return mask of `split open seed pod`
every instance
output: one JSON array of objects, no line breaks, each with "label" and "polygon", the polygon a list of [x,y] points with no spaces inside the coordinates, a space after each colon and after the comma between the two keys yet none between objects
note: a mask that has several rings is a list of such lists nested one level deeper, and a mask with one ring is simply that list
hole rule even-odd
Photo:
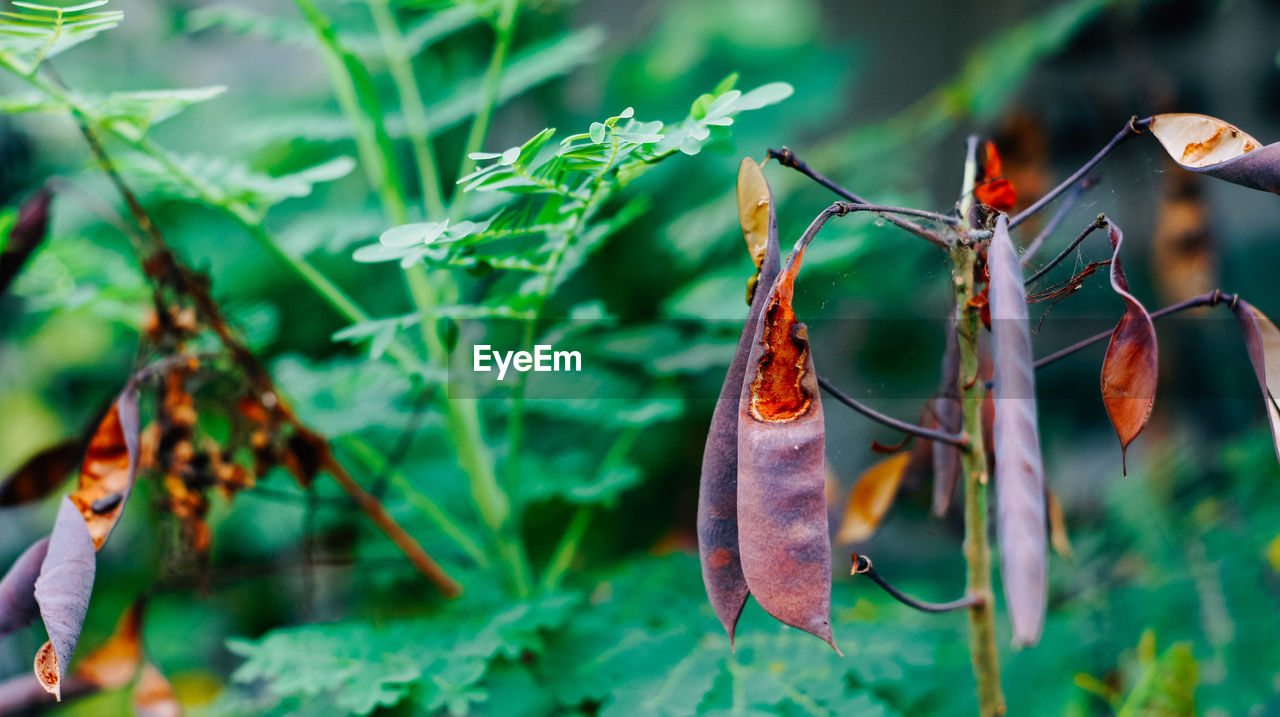
[{"label": "split open seed pod", "polygon": [[818,636],[837,650],[830,625],[831,551],[825,485],[825,431],[819,388],[805,325],[798,322],[792,306],[794,287],[806,243],[826,218],[826,214],[802,237],[765,297],[764,308],[755,323],[738,412],[738,479],[737,504],[740,557],[746,584],[760,606],[779,621]]},{"label": "split open seed pod", "polygon": [[1155,114],[1148,127],[1172,158],[1187,170],[1204,174],[1247,187],[1280,194],[1280,141],[1264,146],[1250,135],[1225,121],[1205,115],[1187,113]]}]

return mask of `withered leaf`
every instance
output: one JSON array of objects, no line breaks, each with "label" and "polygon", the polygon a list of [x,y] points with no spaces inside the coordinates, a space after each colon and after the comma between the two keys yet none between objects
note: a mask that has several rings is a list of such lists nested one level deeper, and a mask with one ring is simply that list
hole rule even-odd
[{"label": "withered leaf", "polygon": [[[959,382],[960,376],[960,359],[954,310],[948,323],[946,343],[942,364],[939,396],[934,403],[939,427],[950,433],[960,433],[963,421]],[[960,451],[955,445],[939,442],[932,442],[933,483],[932,512],[938,516],[944,515],[951,504],[961,474]]]},{"label": "withered leaf", "polygon": [[32,195],[20,208],[18,216],[0,255],[0,297],[4,294],[11,283],[20,272],[30,256],[46,239],[49,211],[52,194],[47,188],[42,188]]},{"label": "withered leaf", "polygon": [[1280,409],[1275,398],[1280,394],[1280,331],[1271,320],[1255,307],[1244,300],[1238,300],[1233,310],[1241,329],[1245,344],[1259,384],[1270,423],[1278,460],[1280,460]]},{"label": "withered leaf", "polygon": [[0,580],[0,637],[24,628],[31,624],[40,613],[35,597],[35,584],[48,549],[50,538],[46,537],[39,540],[22,553]]},{"label": "withered leaf", "polygon": [[1019,261],[1008,232],[1006,216],[997,220],[988,255],[991,280],[990,302],[992,315],[993,390],[995,406],[993,434],[998,515],[997,524],[1004,590],[1013,626],[1014,643],[1026,645],[1036,644],[1042,631],[1046,606],[1046,531],[1045,486],[1038,430],[1034,370],[1027,307]]},{"label": "withered leaf", "polygon": [[1247,187],[1280,194],[1280,142],[1265,146],[1238,128],[1222,120],[1205,115],[1186,113],[1156,114],[1149,125],[1150,129],[1171,157],[1184,168]]},{"label": "withered leaf", "polygon": [[1070,560],[1072,556],[1072,549],[1066,525],[1065,514],[1060,500],[1055,492],[1047,489],[1046,494],[1050,541],[1054,550],[1059,556]]},{"label": "withered leaf", "polygon": [[133,681],[142,658],[141,627],[145,603],[140,600],[134,602],[119,619],[114,632],[104,644],[78,662],[75,675],[100,688],[111,689],[122,687]]},{"label": "withered leaf", "polygon": [[48,447],[28,459],[0,485],[0,507],[13,506],[38,501],[52,494],[62,483],[80,459],[81,444],[78,440],[70,439]]},{"label": "withered leaf", "polygon": [[836,539],[838,543],[846,544],[864,541],[871,537],[895,500],[902,478],[911,458],[910,453],[900,453],[883,459],[869,468],[858,478],[851,491]]},{"label": "withered leaf", "polygon": [[78,489],[69,496],[87,523],[96,548],[101,548],[118,522],[136,477],[139,455],[139,427],[137,386],[130,382],[109,409],[90,439],[82,464]]},{"label": "withered leaf", "polygon": [[60,507],[40,574],[35,584],[35,595],[49,639],[36,655],[35,673],[45,690],[61,700],[61,685],[78,641],[88,607],[96,569],[95,545],[84,518],[69,498],[64,498]]},{"label": "withered leaf", "polygon": [[738,412],[738,481],[737,504],[740,556],[747,587],[763,609],[776,619],[817,636],[836,649],[830,625],[831,552],[826,501],[823,411],[806,327],[797,321],[792,305],[794,286],[804,250],[802,237],[766,296],[764,308],[755,323]]},{"label": "withered leaf", "polygon": [[[748,594],[739,556],[737,496],[738,484],[738,409],[755,325],[765,303],[767,291],[777,277],[781,262],[773,206],[765,183],[765,250],[758,267],[758,276],[767,290],[755,292],[741,336],[717,401],[704,451],[700,479],[697,528],[702,573],[709,600],[732,642],[736,626]],[[748,157],[741,164],[739,175],[740,215],[748,245],[752,249],[753,234],[759,230],[760,196],[756,188],[764,182],[760,167]]]},{"label": "withered leaf", "polygon": [[1111,223],[1108,230],[1113,253],[1110,269],[1110,279],[1113,290],[1122,297],[1126,305],[1125,313],[1113,332],[1103,362],[1101,374],[1101,390],[1106,411],[1121,443],[1122,453],[1122,470],[1127,473],[1125,458],[1127,448],[1147,424],[1153,407],[1158,377],[1158,355],[1156,334],[1152,320],[1144,307],[1129,291],[1119,255],[1124,236],[1118,227]]},{"label": "withered leaf", "polygon": [[1003,212],[1011,211],[1017,202],[1017,194],[1013,185],[1005,175],[1002,163],[994,142],[988,141],[984,144],[982,176],[974,188],[974,197],[980,202]]},{"label": "withered leaf", "polygon": [[132,697],[132,704],[135,717],[180,717],[182,709],[172,687],[159,670],[151,662],[144,662],[140,676],[135,684]]}]

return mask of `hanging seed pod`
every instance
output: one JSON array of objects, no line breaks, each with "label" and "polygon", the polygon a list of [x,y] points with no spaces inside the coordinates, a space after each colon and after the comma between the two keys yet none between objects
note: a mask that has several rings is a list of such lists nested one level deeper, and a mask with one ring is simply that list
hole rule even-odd
[{"label": "hanging seed pod", "polygon": [[1280,141],[1264,146],[1254,138],[1231,124],[1210,116],[1186,113],[1156,114],[1148,124],[1151,131],[1172,158],[1185,169],[1251,188],[1280,194]]},{"label": "hanging seed pod", "polygon": [[799,242],[766,297],[763,311],[756,321],[738,415],[738,527],[742,569],[748,588],[762,608],[780,621],[818,636],[836,649],[830,625],[831,553],[825,490],[824,425],[818,385],[805,326],[797,321],[792,306],[794,286],[806,243],[831,214],[831,209],[814,223]]},{"label": "hanging seed pod", "polygon": [[37,652],[34,667],[35,673],[45,690],[60,700],[62,682],[79,639],[87,611],[96,569],[95,543],[89,527],[78,509],[69,498],[64,498],[60,507],[38,578],[35,583],[34,593],[49,639]]},{"label": "hanging seed pod", "polygon": [[39,608],[35,598],[34,587],[49,546],[49,537],[40,539],[21,554],[0,580],[0,638],[30,625],[39,615]]},{"label": "hanging seed pod", "polygon": [[1153,408],[1158,375],[1158,360],[1157,339],[1153,323],[1146,309],[1129,291],[1119,255],[1123,237],[1120,229],[1113,224],[1109,225],[1109,238],[1114,251],[1110,267],[1110,279],[1113,290],[1122,297],[1126,305],[1126,312],[1114,330],[1105,355],[1101,375],[1101,386],[1105,408],[1120,441],[1122,450],[1122,471],[1127,473],[1126,460],[1127,448],[1147,424]]},{"label": "hanging seed pod", "polygon": [[[750,307],[747,320],[717,402],[704,451],[700,483],[697,525],[702,572],[709,600],[732,642],[736,625],[749,594],[739,559],[737,514],[738,450],[738,423],[737,410],[745,375],[751,338],[769,288],[777,277],[780,265],[780,253],[772,198],[760,167],[749,157],[741,162],[738,183],[739,215],[747,245],[758,270],[750,285]],[[753,291],[762,281],[765,291]]]},{"label": "hanging seed pod", "polygon": [[[951,433],[959,433],[963,427],[963,413],[960,398],[960,363],[958,339],[955,324],[954,310],[948,323],[946,343],[942,364],[939,394],[934,403],[939,427]],[[955,445],[933,441],[932,448],[933,482],[932,503],[932,513],[940,517],[945,515],[951,503],[961,475],[960,451]]]},{"label": "hanging seed pod", "polygon": [[1045,487],[1038,430],[1033,361],[1027,307],[1019,261],[1009,236],[1006,217],[999,217],[989,251],[992,326],[993,386],[995,413],[993,433],[1001,571],[1016,644],[1035,645],[1041,635],[1046,609],[1046,526]]},{"label": "hanging seed pod", "polygon": [[1237,300],[1232,308],[1243,335],[1250,360],[1260,387],[1272,434],[1278,460],[1280,460],[1280,409],[1276,397],[1280,392],[1280,330],[1266,315],[1244,300]]}]

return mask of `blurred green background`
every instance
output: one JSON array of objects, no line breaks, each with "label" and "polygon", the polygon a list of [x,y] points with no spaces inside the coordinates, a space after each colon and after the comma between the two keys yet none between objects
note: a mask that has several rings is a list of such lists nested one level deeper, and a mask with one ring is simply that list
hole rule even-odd
[{"label": "blurred green background", "polygon": [[[519,6],[509,75],[520,77],[496,112],[484,149],[502,151],[551,126],[569,135],[631,106],[642,119],[684,118],[692,100],[735,71],[744,90],[774,81],[794,86],[790,99],[737,117],[730,142],[667,160],[625,187],[616,201],[643,199],[644,213],[611,236],[549,300],[548,317],[593,304],[632,328],[582,339],[623,368],[599,379],[604,401],[550,401],[531,407],[517,497],[531,563],[547,563],[567,522],[588,521],[568,574],[557,590],[513,598],[494,569],[475,567],[395,488],[383,497],[390,509],[469,589],[447,606],[327,480],[305,493],[281,470],[229,503],[215,498],[208,582],[195,581],[155,482],[142,477],[118,535],[102,554],[81,653],[104,640],[127,603],[150,592],[144,645],[191,713],[713,714],[966,714],[974,711],[963,615],[916,615],[844,572],[843,548],[837,553],[833,619],[845,659],[748,607],[733,654],[703,597],[693,531],[700,457],[709,417],[736,338],[750,266],[737,225],[732,192],[739,160],[785,144],[826,175],[875,201],[949,211],[958,193],[965,135],[993,137],[1025,204],[1090,157],[1132,116],[1182,110],[1222,116],[1266,143],[1280,135],[1280,2],[1073,1],[1024,3],[845,3],[810,0],[675,0],[648,3],[536,0]],[[1063,500],[1074,556],[1052,558],[1049,621],[1039,647],[1002,653],[1009,714],[1110,714],[1128,699],[1145,714],[1185,714],[1189,692],[1200,715],[1280,714],[1280,475],[1250,366],[1227,312],[1216,308],[1161,324],[1162,387],[1152,424],[1130,451],[1127,478],[1097,390],[1101,348],[1082,353],[1040,374],[1047,480]],[[0,203],[9,208],[54,174],[80,188],[57,198],[51,237],[0,305],[0,474],[43,447],[78,431],[129,374],[149,293],[126,240],[101,214],[122,212],[73,124],[60,116],[17,115],[0,118]],[[54,59],[62,80],[84,92],[222,85],[229,90],[150,131],[160,145],[278,175],[356,151],[311,33],[292,4],[126,1],[124,24]],[[479,526],[438,409],[421,405],[408,378],[363,346],[332,339],[347,323],[222,213],[178,197],[122,151],[121,165],[184,260],[213,277],[213,290],[306,420],[332,437],[354,434],[396,459],[413,488]],[[851,394],[909,421],[936,385],[950,264],[945,255],[889,226],[855,217],[831,224],[812,249],[797,305],[802,318],[832,328],[813,337],[819,369]],[[1149,309],[1220,286],[1276,316],[1280,299],[1269,269],[1280,264],[1280,204],[1274,196],[1186,177],[1148,137],[1123,144],[1042,252],[1046,259],[1101,211],[1125,228],[1126,272]],[[351,253],[390,227],[358,171],[273,207],[264,224],[291,254],[306,256],[380,318],[408,310],[397,265],[355,263]],[[873,540],[859,547],[891,581],[926,600],[954,599],[963,585],[959,518],[930,519],[928,485],[909,485]],[[475,3],[473,20],[424,47],[413,61],[441,167],[460,163],[479,78],[492,48],[494,3]],[[837,518],[850,483],[878,458],[867,446],[898,436],[832,405],[826,415]],[[1034,341],[1043,354],[1116,320],[1121,309],[1101,273],[1056,308]],[[397,104],[365,4],[333,0],[320,6],[367,65],[388,107]],[[769,163],[784,248],[832,198],[824,189]],[[0,511],[0,566],[49,528],[53,502]],[[38,627],[0,642],[0,677],[24,674],[44,636]],[[480,401],[486,441],[503,457],[506,402]],[[69,715],[128,710],[126,690],[60,706]],[[406,28],[457,8],[427,1],[393,3]],[[601,468],[601,427],[630,441],[619,460]],[[676,318],[701,327],[689,348],[671,338]],[[1106,258],[1100,243],[1089,243],[1084,258]]]}]

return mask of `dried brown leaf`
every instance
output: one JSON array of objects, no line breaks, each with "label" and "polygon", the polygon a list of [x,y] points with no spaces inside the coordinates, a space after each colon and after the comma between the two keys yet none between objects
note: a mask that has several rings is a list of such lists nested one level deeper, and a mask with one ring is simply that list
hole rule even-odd
[{"label": "dried brown leaf", "polygon": [[142,659],[141,628],[145,602],[140,600],[134,602],[124,613],[118,621],[114,632],[104,644],[78,662],[75,675],[102,689],[115,689],[129,684],[137,674],[139,665]]},{"label": "dried brown leaf", "polygon": [[995,414],[993,432],[1001,571],[1016,644],[1030,645],[1037,642],[1043,629],[1046,601],[1046,532],[1045,487],[1038,431],[1034,371],[1026,300],[1019,261],[1008,232],[1006,216],[997,220],[988,256],[991,281],[992,343]]},{"label": "dried brown leaf", "polygon": [[905,471],[911,459],[910,453],[900,453],[881,460],[869,468],[858,478],[851,491],[842,521],[836,537],[836,543],[847,544],[864,541],[871,537],[894,502]]},{"label": "dried brown leaf", "polygon": [[1120,441],[1122,450],[1122,468],[1126,474],[1125,457],[1127,448],[1147,424],[1153,407],[1158,377],[1158,349],[1154,325],[1146,309],[1129,291],[1119,255],[1124,236],[1118,227],[1111,223],[1108,234],[1114,252],[1110,266],[1110,279],[1113,290],[1122,297],[1126,305],[1125,313],[1113,332],[1103,362],[1101,374],[1101,388],[1105,408]]},{"label": "dried brown leaf", "polygon": [[19,505],[42,500],[56,491],[80,459],[81,445],[78,440],[70,439],[50,446],[29,458],[0,485],[0,507]]},{"label": "dried brown leaf", "polygon": [[1186,169],[1252,188],[1280,194],[1280,142],[1265,146],[1238,128],[1222,120],[1205,115],[1185,113],[1155,114],[1149,128],[1171,157]]},{"label": "dried brown leaf", "polygon": [[133,687],[132,704],[135,717],[180,717],[182,709],[172,687],[159,670],[150,661],[143,664],[141,675]]},{"label": "dried brown leaf", "polygon": [[[737,494],[738,488],[738,407],[745,378],[752,337],[768,291],[757,291],[752,298],[746,321],[714,411],[702,460],[697,523],[699,549],[703,578],[710,602],[732,642],[736,626],[748,594],[739,554]],[[739,173],[739,205],[744,234],[754,255],[753,243],[759,236],[761,210],[759,188],[763,186],[766,217],[764,221],[765,251],[758,264],[758,279],[769,289],[777,277],[781,262],[773,207],[760,167],[748,157],[742,161]]]},{"label": "dried brown leaf", "polygon": [[1064,511],[1060,500],[1054,491],[1050,490],[1046,493],[1050,541],[1053,549],[1060,557],[1070,560],[1072,556],[1072,549],[1067,529]]}]

